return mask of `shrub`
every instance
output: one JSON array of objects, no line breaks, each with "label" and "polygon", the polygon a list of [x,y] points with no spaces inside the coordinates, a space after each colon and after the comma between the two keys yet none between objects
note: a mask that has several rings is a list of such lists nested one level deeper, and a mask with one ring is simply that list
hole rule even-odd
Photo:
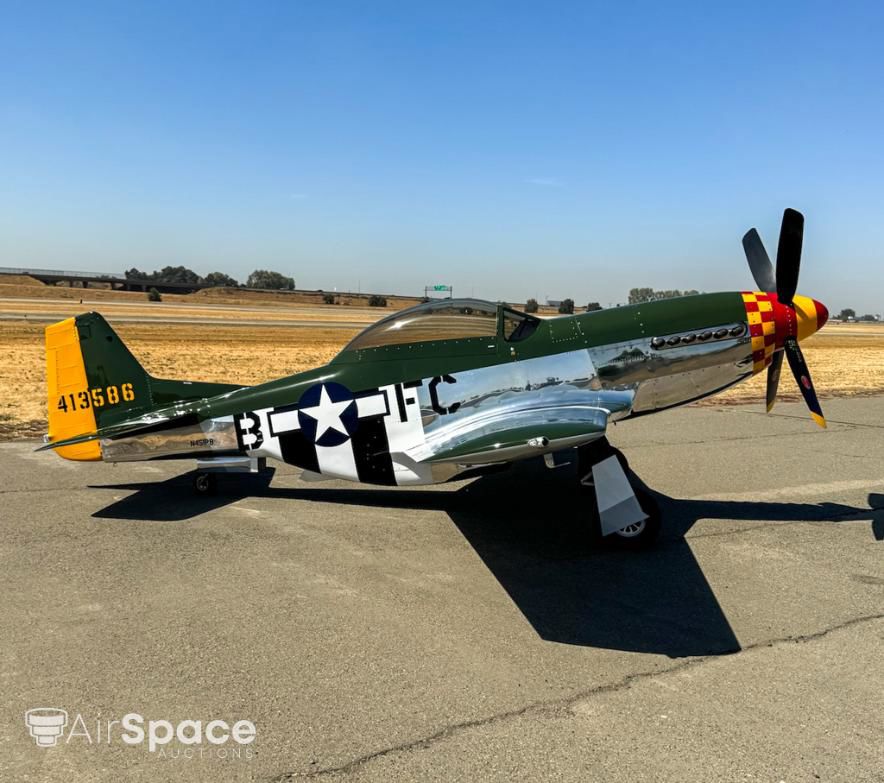
[{"label": "shrub", "polygon": [[323,297],[323,303],[328,305],[332,305],[336,303],[335,301],[335,297],[333,293],[324,293],[322,299]]},{"label": "shrub", "polygon": [[205,283],[211,286],[215,287],[219,286],[224,287],[239,287],[238,281],[225,273],[221,272],[211,272],[205,276]]},{"label": "shrub", "polygon": [[559,314],[573,314],[574,310],[574,303],[573,299],[567,298],[560,303],[558,310]]},{"label": "shrub", "polygon": [[285,276],[278,272],[267,270],[255,270],[250,274],[245,287],[251,288],[275,290],[295,290],[295,282],[293,278]]},{"label": "shrub", "polygon": [[155,302],[161,302],[162,298],[160,293],[155,287],[151,287],[147,295],[148,301]]},{"label": "shrub", "polygon": [[369,306],[376,307],[387,307],[387,301],[384,296],[376,295],[371,295],[368,302]]},{"label": "shrub", "polygon": [[526,303],[524,308],[526,313],[536,313],[538,310],[538,301],[534,298],[529,298]]}]

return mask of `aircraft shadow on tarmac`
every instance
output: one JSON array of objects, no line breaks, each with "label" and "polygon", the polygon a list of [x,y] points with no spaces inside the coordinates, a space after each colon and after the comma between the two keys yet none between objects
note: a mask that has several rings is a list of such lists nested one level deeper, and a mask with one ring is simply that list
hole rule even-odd
[{"label": "aircraft shadow on tarmac", "polygon": [[728,654],[741,647],[684,536],[698,519],[746,520],[762,524],[766,522],[871,520],[875,539],[884,540],[884,496],[871,493],[867,510],[834,503],[817,504],[692,500],[672,498],[655,492],[664,520],[663,538],[655,548],[640,553],[621,552],[593,541],[584,524],[586,498],[579,494],[571,467],[551,471],[530,462],[476,480],[455,491],[361,488],[345,489],[306,485],[295,488],[270,488],[271,471],[258,476],[224,476],[217,496],[195,496],[187,474],[159,483],[105,485],[101,488],[137,490],[92,515],[99,518],[181,522],[246,497],[309,500],[346,505],[445,511],[541,638],[560,643],[667,655],[673,657]]}]

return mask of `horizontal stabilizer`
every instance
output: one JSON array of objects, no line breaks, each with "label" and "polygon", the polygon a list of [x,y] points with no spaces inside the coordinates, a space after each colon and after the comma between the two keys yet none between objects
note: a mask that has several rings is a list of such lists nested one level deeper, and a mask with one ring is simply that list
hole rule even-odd
[{"label": "horizontal stabilizer", "polygon": [[199,423],[196,413],[197,402],[191,402],[157,410],[86,433],[60,440],[50,441],[39,447],[37,451],[49,450],[104,439],[110,439],[162,430]]}]

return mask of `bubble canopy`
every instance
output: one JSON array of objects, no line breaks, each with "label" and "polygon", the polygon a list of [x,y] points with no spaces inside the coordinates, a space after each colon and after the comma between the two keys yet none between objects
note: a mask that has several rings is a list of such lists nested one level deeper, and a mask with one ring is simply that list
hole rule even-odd
[{"label": "bubble canopy", "polygon": [[[342,353],[388,346],[447,340],[460,340],[472,338],[496,338],[498,334],[498,313],[503,312],[505,322],[517,321],[523,333],[527,331],[524,326],[527,322],[536,323],[536,319],[498,304],[476,299],[448,299],[421,304],[395,313],[370,326],[358,335],[343,349]],[[505,337],[512,340],[513,330],[507,328]]]}]

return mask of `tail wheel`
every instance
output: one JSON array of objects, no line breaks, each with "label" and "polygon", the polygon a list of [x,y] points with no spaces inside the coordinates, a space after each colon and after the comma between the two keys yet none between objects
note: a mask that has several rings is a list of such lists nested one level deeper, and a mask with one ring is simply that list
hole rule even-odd
[{"label": "tail wheel", "polygon": [[205,496],[214,494],[217,489],[217,477],[211,473],[196,473],[193,482],[194,489],[197,494]]}]

